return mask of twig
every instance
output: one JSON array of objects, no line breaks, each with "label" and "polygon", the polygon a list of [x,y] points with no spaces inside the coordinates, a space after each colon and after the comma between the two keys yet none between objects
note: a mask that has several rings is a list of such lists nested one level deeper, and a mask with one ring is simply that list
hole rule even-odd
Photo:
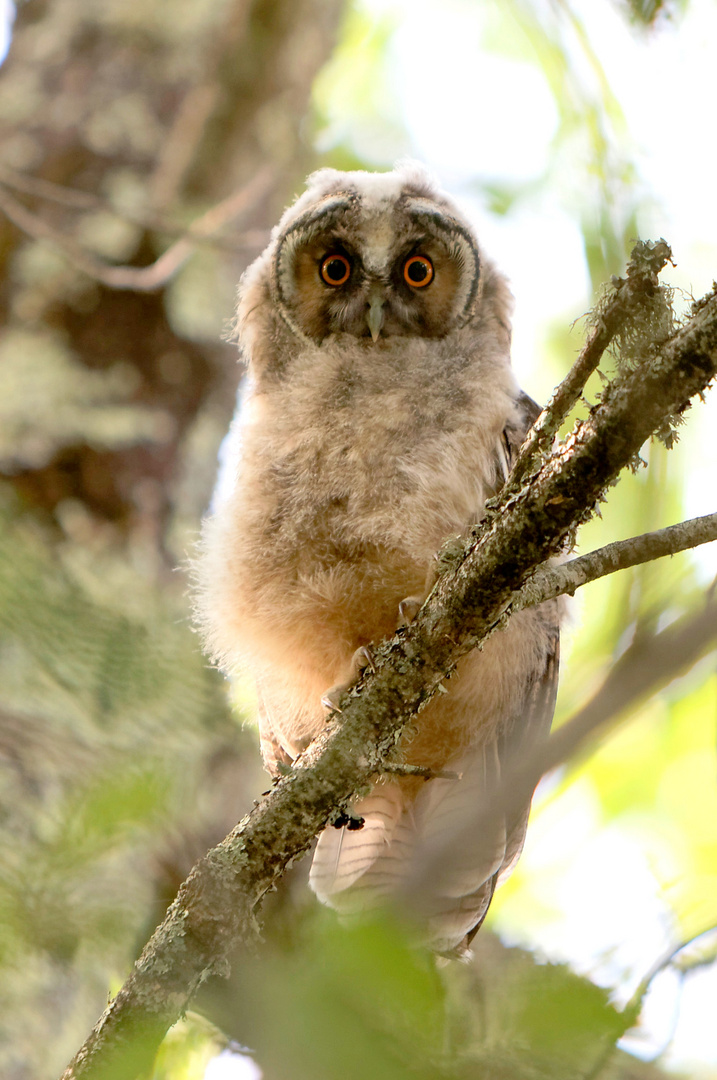
[{"label": "twig", "polygon": [[[637,372],[618,371],[608,397],[599,403],[569,443],[544,466],[534,481],[481,524],[461,565],[445,573],[412,624],[373,651],[378,670],[366,673],[344,707],[291,770],[235,829],[195,867],[123,987],[63,1076],[67,1080],[121,1074],[125,1079],[148,1066],[166,1030],[184,1010],[202,981],[212,972],[225,968],[231,948],[255,938],[254,911],[291,860],[307,851],[315,835],[369,785],[393,753],[402,730],[433,695],[458,660],[492,631],[510,605],[511,598],[539,565],[555,554],[576,523],[587,519],[621,469],[631,462],[647,437],[707,386],[717,373],[717,296],[713,296]],[[714,634],[714,617],[710,611],[710,634]]]},{"label": "twig", "polygon": [[[712,925],[674,946],[659,960],[653,966],[641,982],[631,1001],[638,1005],[655,977],[668,967],[672,965],[680,953],[692,946],[702,938],[717,933],[717,925]],[[691,970],[695,967],[701,966],[705,962],[713,962],[714,957],[710,956],[707,961],[703,958],[678,969],[682,972]],[[717,941],[713,947],[717,948]]]},{"label": "twig", "polygon": [[538,604],[563,594],[572,595],[578,587],[617,571],[621,570],[717,540],[717,513],[690,520],[625,540],[612,543],[554,568],[539,568],[517,595],[510,608],[514,611]]},{"label": "twig", "polygon": [[509,483],[511,490],[517,487],[550,448],[553,440],[563,421],[579,398],[589,377],[597,367],[607,347],[618,332],[639,306],[654,295],[657,284],[657,276],[672,257],[671,249],[663,239],[653,244],[641,243],[636,245],[627,268],[625,279],[613,279],[614,291],[601,313],[601,318],[591,333],[576,362],[534,424],[521,449],[512,471]]},{"label": "twig", "polygon": [[188,88],[178,108],[159,153],[158,162],[149,184],[150,196],[154,205],[163,206],[173,202],[189,171],[198,158],[202,141],[214,114],[224,103],[221,80],[216,76],[227,56],[237,56],[242,45],[250,10],[249,0],[234,0],[225,9],[225,16],[212,34],[212,39],[204,54],[203,75],[196,83]]},{"label": "twig", "polygon": [[542,776],[575,755],[597,731],[616,721],[629,709],[649,695],[657,692],[686,671],[717,645],[717,603],[710,602],[696,615],[686,615],[649,639],[641,639],[629,646],[616,662],[600,688],[580,712],[556,731],[542,748],[536,750],[529,763],[517,763],[507,771],[501,786],[504,801],[496,800],[506,812],[514,804],[522,805],[514,793],[532,791]]},{"label": "twig", "polygon": [[213,71],[212,76],[205,82],[189,87],[177,111],[173,122],[161,148],[157,166],[152,177],[150,187],[152,202],[159,207],[166,206],[175,198],[185,176],[195,159],[198,146],[211,116],[220,98],[220,86]]},{"label": "twig", "polygon": [[175,275],[191,256],[198,241],[211,235],[243,213],[248,212],[270,185],[274,170],[267,166],[259,171],[247,185],[201,215],[189,228],[184,236],[174,243],[153,263],[146,267],[112,266],[96,258],[74,239],[62,233],[30,211],[0,186],[0,208],[15,225],[34,238],[51,242],[79,269],[109,288],[142,292],[158,291]]},{"label": "twig", "polygon": [[[144,230],[157,232],[169,237],[186,238],[189,234],[187,226],[171,220],[161,214],[132,213],[115,205],[112,201],[96,194],[52,182],[0,164],[0,185],[42,200],[86,212],[104,211]],[[215,236],[193,236],[194,244],[231,251],[264,246],[268,239],[268,229],[257,229],[244,232],[232,241],[225,240]],[[66,234],[60,234],[64,240]]]},{"label": "twig", "polygon": [[48,181],[8,167],[0,164],[0,182],[6,186],[29,195],[76,209],[82,210],[111,209],[110,204],[93,193],[87,192]]},{"label": "twig", "polygon": [[[685,940],[668,950],[651,968],[642,980],[625,1008],[626,1012],[638,1013],[646,994],[655,978],[663,971],[674,963],[679,954],[697,942],[701,938],[717,932],[717,926],[713,925]],[[677,970],[682,979],[692,969],[706,963],[714,963],[714,955],[707,959],[703,959],[684,968],[678,966]],[[663,1043],[660,1053],[664,1052],[673,1040],[676,1023],[676,1017],[671,1030],[667,1039]]]}]

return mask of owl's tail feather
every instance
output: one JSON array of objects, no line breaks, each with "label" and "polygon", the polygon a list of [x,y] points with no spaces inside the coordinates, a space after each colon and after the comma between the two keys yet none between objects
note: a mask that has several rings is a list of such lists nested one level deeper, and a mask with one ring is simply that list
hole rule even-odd
[{"label": "owl's tail feather", "polygon": [[389,902],[411,912],[425,928],[425,942],[438,952],[454,951],[480,925],[488,910],[498,878],[519,855],[527,814],[522,814],[515,827],[507,830],[503,815],[497,813],[487,826],[478,818],[499,778],[500,768],[496,744],[490,742],[451,766],[462,774],[460,779],[433,779],[421,789],[414,803],[404,806],[398,784],[380,784],[354,810],[366,819],[363,828],[355,831],[327,829],[319,839],[309,880],[318,896],[345,916],[365,914]]},{"label": "owl's tail feather", "polygon": [[418,835],[411,870],[406,880],[405,895],[427,927],[426,942],[438,952],[447,952],[454,949],[481,924],[488,910],[499,875],[503,868],[507,850],[515,841],[507,833],[504,815],[499,812],[486,818],[484,812],[500,779],[500,763],[496,743],[490,741],[451,766],[462,774],[459,780],[436,779],[427,784],[416,801],[415,812]]},{"label": "owl's tail feather", "polygon": [[371,793],[352,807],[352,813],[364,819],[363,827],[356,830],[328,828],[319,837],[310,872],[310,884],[320,901],[336,906],[337,896],[355,884],[391,845],[403,808],[402,792],[396,783],[378,783]]}]

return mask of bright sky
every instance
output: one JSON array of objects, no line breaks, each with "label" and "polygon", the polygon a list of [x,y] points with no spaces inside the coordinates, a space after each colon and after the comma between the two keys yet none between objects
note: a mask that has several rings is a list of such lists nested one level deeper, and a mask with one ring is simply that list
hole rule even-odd
[{"label": "bright sky", "polygon": [[14,17],[14,6],[11,0],[0,0],[0,61],[4,58],[9,44],[10,36],[10,27]]}]

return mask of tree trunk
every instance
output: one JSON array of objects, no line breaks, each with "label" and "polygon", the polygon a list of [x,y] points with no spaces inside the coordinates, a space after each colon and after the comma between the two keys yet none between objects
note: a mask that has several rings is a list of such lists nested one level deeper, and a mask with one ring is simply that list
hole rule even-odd
[{"label": "tree trunk", "polygon": [[[162,549],[184,464],[186,440],[199,416],[210,416],[215,445],[231,414],[237,370],[234,347],[219,343],[220,323],[231,316],[235,283],[282,206],[310,164],[312,150],[302,139],[301,121],[306,113],[313,77],[332,47],[342,6],[327,0],[226,0],[212,4],[139,2],[89,4],[84,0],[30,0],[20,5],[9,55],[0,73],[0,184],[44,224],[111,261],[141,266],[152,262],[167,244],[166,221],[182,227],[200,212],[249,182],[269,162],[274,175],[251,209],[251,243],[229,236],[231,250],[204,250],[204,272],[149,294],[112,290],[68,263],[51,242],[31,238],[0,214],[0,352],[21,398],[0,434],[0,466],[26,504],[54,514],[78,503],[98,522],[110,523],[124,535],[137,533]],[[214,325],[206,324],[207,303],[216,312]],[[35,378],[28,394],[28,361]]]}]

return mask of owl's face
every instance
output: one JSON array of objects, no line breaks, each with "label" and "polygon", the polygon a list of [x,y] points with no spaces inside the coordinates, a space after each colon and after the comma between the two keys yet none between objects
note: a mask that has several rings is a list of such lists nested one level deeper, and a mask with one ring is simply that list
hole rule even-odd
[{"label": "owl's face", "polygon": [[274,299],[287,324],[300,336],[319,344],[334,333],[349,334],[373,347],[395,336],[417,335],[426,338],[441,338],[468,319],[479,295],[480,261],[477,243],[457,211],[419,171],[406,169],[387,174],[339,173],[328,169],[316,175],[308,191],[286,214],[275,235],[271,276]]}]

